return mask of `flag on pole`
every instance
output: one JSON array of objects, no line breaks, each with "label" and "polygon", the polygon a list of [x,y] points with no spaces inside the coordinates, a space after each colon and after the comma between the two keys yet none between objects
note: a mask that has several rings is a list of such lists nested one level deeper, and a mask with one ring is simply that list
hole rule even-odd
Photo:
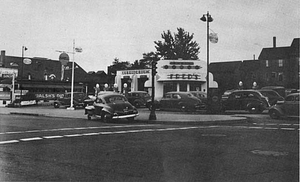
[{"label": "flag on pole", "polygon": [[210,32],[209,37],[210,42],[215,43],[219,42],[218,41],[218,37],[217,33],[211,33]]},{"label": "flag on pole", "polygon": [[75,52],[77,52],[81,53],[83,51],[81,47],[76,47],[75,50]]}]

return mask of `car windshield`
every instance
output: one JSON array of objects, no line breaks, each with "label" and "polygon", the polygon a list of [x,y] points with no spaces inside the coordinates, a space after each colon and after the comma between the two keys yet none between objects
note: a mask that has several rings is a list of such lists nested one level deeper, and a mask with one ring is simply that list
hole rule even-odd
[{"label": "car windshield", "polygon": [[107,103],[123,103],[127,101],[125,97],[121,96],[113,96],[109,97],[106,97],[105,100]]},{"label": "car windshield", "polygon": [[272,96],[276,97],[280,95],[276,92],[274,91],[259,91],[265,96]]}]

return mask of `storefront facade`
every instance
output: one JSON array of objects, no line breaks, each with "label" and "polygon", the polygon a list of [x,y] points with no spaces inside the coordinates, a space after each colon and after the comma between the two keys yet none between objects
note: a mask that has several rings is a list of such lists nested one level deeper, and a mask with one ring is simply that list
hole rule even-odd
[{"label": "storefront facade", "polygon": [[[155,87],[155,97],[162,97],[166,93],[172,91],[201,91],[206,92],[207,90],[206,78],[207,70],[207,65],[205,61],[199,60],[159,60],[157,64],[157,73],[154,79]],[[123,92],[124,84],[126,84],[131,91],[147,91],[150,95],[152,86],[151,87],[152,80],[151,73],[151,69],[145,69],[141,70],[127,70],[117,71],[115,82],[118,86],[119,92]],[[213,80],[213,76],[210,72],[210,88],[217,88],[218,84]]]}]

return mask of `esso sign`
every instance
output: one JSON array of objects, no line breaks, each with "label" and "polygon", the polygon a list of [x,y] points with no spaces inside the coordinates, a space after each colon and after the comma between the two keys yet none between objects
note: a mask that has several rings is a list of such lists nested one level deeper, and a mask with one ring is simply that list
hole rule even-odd
[{"label": "esso sign", "polygon": [[32,60],[28,58],[25,58],[23,61],[24,64],[29,65],[32,63]]}]

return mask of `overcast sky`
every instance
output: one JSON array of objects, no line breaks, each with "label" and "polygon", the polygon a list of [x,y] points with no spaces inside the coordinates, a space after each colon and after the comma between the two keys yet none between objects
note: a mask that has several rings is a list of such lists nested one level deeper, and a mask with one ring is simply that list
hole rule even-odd
[{"label": "overcast sky", "polygon": [[115,57],[123,61],[133,62],[142,58],[142,54],[156,50],[154,41],[162,40],[161,35],[166,30],[176,33],[179,26],[190,33],[194,33],[194,39],[200,46],[199,58],[206,61],[206,23],[199,20],[208,10],[214,20],[210,25],[211,30],[218,34],[219,40],[218,44],[210,44],[210,62],[231,61],[253,59],[254,54],[257,59],[263,47],[272,47],[273,36],[277,36],[277,46],[290,46],[294,37],[299,39],[300,15],[299,0],[187,0],[1,0],[0,9],[0,22],[1,26],[0,37],[0,49],[5,51],[8,56],[21,56],[23,44],[28,48],[24,55],[30,57],[43,57],[58,60],[59,54],[56,50],[71,51],[75,39],[75,45],[82,48],[84,52],[75,54],[75,61],[87,71],[107,70],[107,66],[111,65]]}]

